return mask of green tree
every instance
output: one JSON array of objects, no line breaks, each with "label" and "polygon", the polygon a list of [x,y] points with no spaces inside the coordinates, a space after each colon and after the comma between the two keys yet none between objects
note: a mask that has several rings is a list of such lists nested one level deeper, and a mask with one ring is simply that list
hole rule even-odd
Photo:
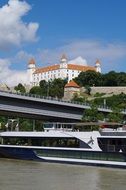
[{"label": "green tree", "polygon": [[102,85],[102,74],[94,71],[89,71],[91,70],[84,72],[82,72],[78,75],[79,76],[74,79],[80,86],[98,86]]},{"label": "green tree", "polygon": [[29,93],[32,94],[42,95],[42,90],[40,86],[35,86],[30,89]]},{"label": "green tree", "polygon": [[39,120],[36,120],[35,123],[35,131],[44,131],[43,125],[43,121]]},{"label": "green tree", "polygon": [[90,109],[86,109],[84,112],[83,116],[82,117],[82,121],[92,122],[96,122],[100,120],[103,121],[104,119],[104,114],[98,111],[98,109],[96,105],[92,105]]},{"label": "green tree", "polygon": [[118,72],[117,81],[117,86],[126,86],[126,73],[122,72],[120,72],[119,74]]},{"label": "green tree", "polygon": [[92,105],[90,109],[85,109],[84,113],[82,117],[82,121],[86,121],[93,122],[94,120],[94,122],[98,120],[97,115],[98,115],[98,111],[97,107],[93,105],[93,107]]},{"label": "green tree", "polygon": [[82,103],[86,101],[87,103],[87,101],[86,97],[79,96],[77,93],[75,93],[73,99],[72,97],[72,101],[78,102],[82,102]]},{"label": "green tree", "polygon": [[49,94],[51,97],[55,97],[62,98],[64,95],[64,87],[66,83],[66,80],[63,80],[59,78],[57,79],[55,79],[50,83]]},{"label": "green tree", "polygon": [[91,95],[91,87],[87,85],[88,86],[85,86],[86,91],[85,92],[89,95]]},{"label": "green tree", "polygon": [[7,122],[7,117],[3,116],[0,116],[0,130],[4,130],[5,132],[6,128],[5,125]]},{"label": "green tree", "polygon": [[49,82],[44,81],[46,80],[41,80],[39,84],[39,85],[41,89],[41,93],[43,96],[47,96],[48,94],[49,86]]},{"label": "green tree", "polygon": [[104,82],[104,86],[117,86],[118,85],[117,81],[118,73],[115,72],[115,71],[111,71],[108,73],[103,75]]},{"label": "green tree", "polygon": [[18,85],[14,87],[15,90],[22,93],[25,93],[26,91],[25,87],[20,83]]},{"label": "green tree", "polygon": [[20,119],[19,128],[20,131],[33,131],[33,125],[32,120],[28,119]]},{"label": "green tree", "polygon": [[108,121],[113,122],[122,122],[123,118],[123,113],[122,115],[121,110],[117,109],[115,109],[110,113],[109,113],[107,117]]}]

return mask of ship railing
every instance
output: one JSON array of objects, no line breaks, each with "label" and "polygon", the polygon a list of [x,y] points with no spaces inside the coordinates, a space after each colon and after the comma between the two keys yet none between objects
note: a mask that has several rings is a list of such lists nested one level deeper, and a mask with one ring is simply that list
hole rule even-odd
[{"label": "ship railing", "polygon": [[101,136],[126,136],[126,131],[116,131],[112,130],[114,131],[100,131]]}]

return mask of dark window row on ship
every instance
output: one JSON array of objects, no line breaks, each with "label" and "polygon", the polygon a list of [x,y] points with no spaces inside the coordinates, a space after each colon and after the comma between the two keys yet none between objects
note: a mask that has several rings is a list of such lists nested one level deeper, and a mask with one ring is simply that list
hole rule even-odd
[{"label": "dark window row on ship", "polygon": [[98,138],[98,144],[102,151],[113,152],[126,152],[126,138],[109,138],[105,137],[107,138]]},{"label": "dark window row on ship", "polygon": [[69,138],[50,137],[38,138],[39,137],[35,138],[31,137],[32,138],[26,137],[6,137],[2,138],[1,142],[3,143],[1,144],[10,145],[17,145],[34,146],[38,146],[55,147],[65,147],[82,148],[90,148],[89,145],[88,145],[82,141],[78,139],[73,137]]}]

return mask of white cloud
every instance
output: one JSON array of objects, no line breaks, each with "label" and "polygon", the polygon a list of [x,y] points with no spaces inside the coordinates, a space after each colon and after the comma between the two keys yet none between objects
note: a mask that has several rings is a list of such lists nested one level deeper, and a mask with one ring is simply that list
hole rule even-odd
[{"label": "white cloud", "polygon": [[67,62],[70,64],[74,64],[86,66],[87,64],[87,63],[86,59],[84,59],[80,56],[76,58]]},{"label": "white cloud", "polygon": [[14,86],[19,84],[20,83],[24,84],[22,85],[27,84],[28,80],[27,76],[27,72],[25,71],[18,71],[14,70],[16,71],[11,71],[11,75],[10,76],[6,78],[5,83],[9,85],[10,86]]},{"label": "white cloud", "polygon": [[16,0],[9,0],[7,4],[0,8],[0,49],[7,49],[12,46],[19,46],[24,42],[32,42],[37,40],[36,33],[39,26],[39,24],[37,23],[32,23],[34,22],[27,23],[23,22],[22,17],[27,14],[31,7],[29,4],[24,1]]},{"label": "white cloud", "polygon": [[1,83],[5,84],[4,83],[10,86],[14,86],[18,84],[19,83],[26,84],[28,80],[27,77],[27,71],[23,71],[13,70],[10,69],[11,61],[10,63],[9,59],[0,59],[0,83],[3,84]]},{"label": "white cloud", "polygon": [[34,57],[35,56],[31,54],[26,52],[27,51],[20,50],[22,51],[17,52],[17,54],[13,57],[10,59],[13,64],[23,64],[21,65],[27,64],[30,59]]},{"label": "white cloud", "polygon": [[68,56],[68,60],[70,60],[76,57],[80,56],[86,59],[88,65],[94,65],[96,59],[100,59],[102,63],[102,70],[103,72],[107,72],[114,69],[115,68],[117,68],[117,63],[120,62],[121,59],[126,58],[126,44],[118,43],[106,43],[102,41],[94,40],[77,40],[79,41],[74,41],[65,45],[58,47],[54,49],[39,50],[39,55],[40,59],[43,64],[48,63],[52,64],[53,63],[59,63],[60,58],[63,53],[64,53]]},{"label": "white cloud", "polygon": [[10,67],[10,61],[7,59],[0,59],[0,80],[3,81],[4,81],[6,77],[10,74],[9,65]]}]

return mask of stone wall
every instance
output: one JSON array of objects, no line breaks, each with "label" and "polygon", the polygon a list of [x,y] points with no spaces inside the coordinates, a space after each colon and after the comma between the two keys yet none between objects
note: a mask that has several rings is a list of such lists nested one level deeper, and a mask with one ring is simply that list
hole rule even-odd
[{"label": "stone wall", "polygon": [[123,87],[91,87],[91,94],[101,93],[110,94],[115,94],[116,95],[121,93],[125,93],[126,95],[126,87],[125,86]]},{"label": "stone wall", "polygon": [[63,99],[66,100],[71,100],[74,96],[76,94],[80,95],[80,88],[68,87],[70,88],[64,88],[64,95]]},{"label": "stone wall", "polygon": [[[97,93],[102,94],[102,93],[106,95],[107,96],[112,96],[113,94],[117,95],[122,93],[126,94],[126,87],[91,87],[91,94],[94,95]],[[63,99],[67,100],[71,100],[75,94],[81,95],[85,93],[86,90],[83,86],[82,88],[78,88],[75,92],[75,89],[73,88],[64,89],[64,97]]]}]

